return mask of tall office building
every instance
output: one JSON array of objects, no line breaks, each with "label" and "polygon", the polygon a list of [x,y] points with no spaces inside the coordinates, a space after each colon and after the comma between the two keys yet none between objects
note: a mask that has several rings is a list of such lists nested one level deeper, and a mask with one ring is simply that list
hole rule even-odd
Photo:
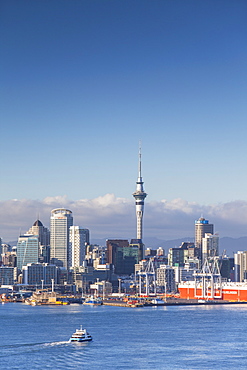
[{"label": "tall office building", "polygon": [[234,265],[235,281],[238,282],[242,282],[247,279],[247,251],[238,251],[238,252],[234,254]]},{"label": "tall office building", "polygon": [[84,229],[78,226],[71,226],[70,228],[69,243],[69,267],[81,267],[85,258],[85,252],[86,247],[89,243],[89,231],[88,229]]},{"label": "tall office building", "polygon": [[214,226],[213,224],[209,224],[209,221],[202,217],[195,221],[195,247],[198,251],[198,255],[201,260],[202,258],[202,240],[205,236],[206,233],[214,234]]},{"label": "tall office building", "polygon": [[20,270],[21,268],[29,263],[38,263],[38,255],[39,245],[38,236],[32,235],[23,235],[18,238],[17,249],[17,266]]},{"label": "tall office building", "polygon": [[143,244],[141,239],[131,239],[130,244],[129,243],[130,248],[136,249],[137,247],[138,251],[138,264],[144,257],[143,250],[144,244]]},{"label": "tall office building", "polygon": [[209,233],[205,233],[204,239],[203,237],[202,240],[202,264],[204,263],[207,258],[214,257],[219,255],[219,236],[216,234],[213,235]]},{"label": "tall office building", "polygon": [[142,243],[143,231],[143,223],[144,205],[144,201],[147,195],[144,190],[143,182],[141,172],[141,147],[139,150],[139,161],[138,174],[138,178],[136,184],[136,190],[133,194],[134,199],[135,197],[136,205],[136,210],[137,228],[137,232],[136,239],[141,243]]},{"label": "tall office building", "polygon": [[107,263],[114,265],[114,272],[117,274],[129,274],[134,273],[135,266],[139,261],[139,250],[138,245],[132,244],[134,245],[129,244],[128,240],[115,239],[111,240],[106,240],[107,250]]},{"label": "tall office building", "polygon": [[50,255],[51,263],[68,269],[69,251],[69,230],[72,225],[73,227],[73,220],[72,213],[69,209],[59,208],[51,211],[50,226]]},{"label": "tall office building", "polygon": [[32,226],[25,235],[27,234],[30,235],[37,235],[39,239],[39,261],[48,263],[50,258],[50,252],[49,254],[50,244],[50,233],[48,229],[49,228],[44,227],[41,221],[37,219]]},{"label": "tall office building", "polygon": [[40,244],[45,246],[50,244],[50,234],[48,228],[44,227],[42,223],[38,218],[34,223],[32,227],[30,228],[26,234],[33,235],[38,235]]},{"label": "tall office building", "polygon": [[118,254],[118,250],[124,247],[129,247],[129,243],[128,240],[120,239],[108,239],[106,240],[107,254],[107,263],[109,264],[113,264],[115,267],[117,264]]}]

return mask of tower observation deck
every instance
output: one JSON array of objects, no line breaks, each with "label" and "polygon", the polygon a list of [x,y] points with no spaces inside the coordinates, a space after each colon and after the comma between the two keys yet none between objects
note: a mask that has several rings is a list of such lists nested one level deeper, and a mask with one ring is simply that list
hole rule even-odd
[{"label": "tower observation deck", "polygon": [[145,193],[143,183],[144,185],[141,174],[141,146],[139,149],[139,155],[138,174],[138,178],[136,184],[136,190],[133,194],[134,199],[135,197],[136,204],[136,208],[137,228],[137,239],[141,240],[142,242],[143,230],[143,223],[144,205],[144,201],[147,195],[147,193]]}]

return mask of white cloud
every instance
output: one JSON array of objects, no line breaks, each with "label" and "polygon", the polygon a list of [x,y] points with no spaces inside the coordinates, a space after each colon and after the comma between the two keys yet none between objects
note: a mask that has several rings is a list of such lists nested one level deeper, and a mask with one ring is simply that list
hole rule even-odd
[{"label": "white cloud", "polygon": [[[43,200],[17,199],[0,202],[0,235],[4,241],[16,240],[21,230],[22,234],[27,231],[38,217],[43,222],[44,226],[49,227],[49,223],[50,213],[52,209],[62,207],[68,208],[73,212],[74,224],[90,229],[91,238],[135,238],[136,225],[135,210],[135,205],[133,199],[118,198],[113,194],[107,194],[93,199],[82,199],[74,201],[70,200],[65,196],[46,197]],[[157,202],[150,202],[146,201],[144,217],[144,237],[156,237],[165,240],[174,239],[188,236],[193,237],[194,233],[194,221],[202,215],[215,225],[215,231],[219,232],[221,237],[226,236],[238,237],[247,235],[247,202],[239,200],[226,203],[213,204],[206,206],[180,199],[175,199],[170,201],[164,200]]]},{"label": "white cloud", "polygon": [[43,203],[49,205],[63,204],[66,204],[68,202],[67,195],[62,196],[48,197],[44,198]]}]

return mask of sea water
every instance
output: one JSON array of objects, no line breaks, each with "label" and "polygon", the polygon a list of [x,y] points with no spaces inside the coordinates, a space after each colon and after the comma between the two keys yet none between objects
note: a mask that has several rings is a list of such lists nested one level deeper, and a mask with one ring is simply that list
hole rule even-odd
[{"label": "sea water", "polygon": [[[247,305],[185,306],[127,308],[123,307],[101,306],[95,307],[80,305],[58,306],[30,306],[19,303],[7,303],[0,306],[0,369],[140,369],[144,370],[151,369],[247,369]],[[93,337],[93,341],[86,343],[69,343],[70,336],[81,324]]]}]

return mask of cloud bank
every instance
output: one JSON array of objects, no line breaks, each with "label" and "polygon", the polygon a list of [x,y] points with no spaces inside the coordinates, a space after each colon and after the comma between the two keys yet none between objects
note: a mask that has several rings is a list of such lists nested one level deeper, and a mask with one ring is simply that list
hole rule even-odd
[{"label": "cloud bank", "polygon": [[[52,209],[62,207],[70,209],[73,213],[74,221],[74,225],[78,225],[89,229],[90,233],[92,239],[109,238],[136,238],[136,228],[135,205],[133,199],[118,198],[113,194],[108,194],[92,199],[82,199],[73,201],[64,196],[47,197],[42,200],[17,199],[0,202],[0,236],[5,242],[16,240],[20,233],[25,233],[33,224],[38,217],[45,226],[49,228],[50,220],[50,213]],[[181,199],[175,199],[171,201],[164,200],[157,202],[146,202],[145,206],[144,223],[144,237],[156,237],[163,240],[167,240],[185,237],[194,235],[194,221],[202,216],[215,225],[215,232],[219,233],[220,237],[228,236],[233,237],[247,236],[247,202],[239,200],[226,203],[222,203],[209,205],[202,205]]]}]

